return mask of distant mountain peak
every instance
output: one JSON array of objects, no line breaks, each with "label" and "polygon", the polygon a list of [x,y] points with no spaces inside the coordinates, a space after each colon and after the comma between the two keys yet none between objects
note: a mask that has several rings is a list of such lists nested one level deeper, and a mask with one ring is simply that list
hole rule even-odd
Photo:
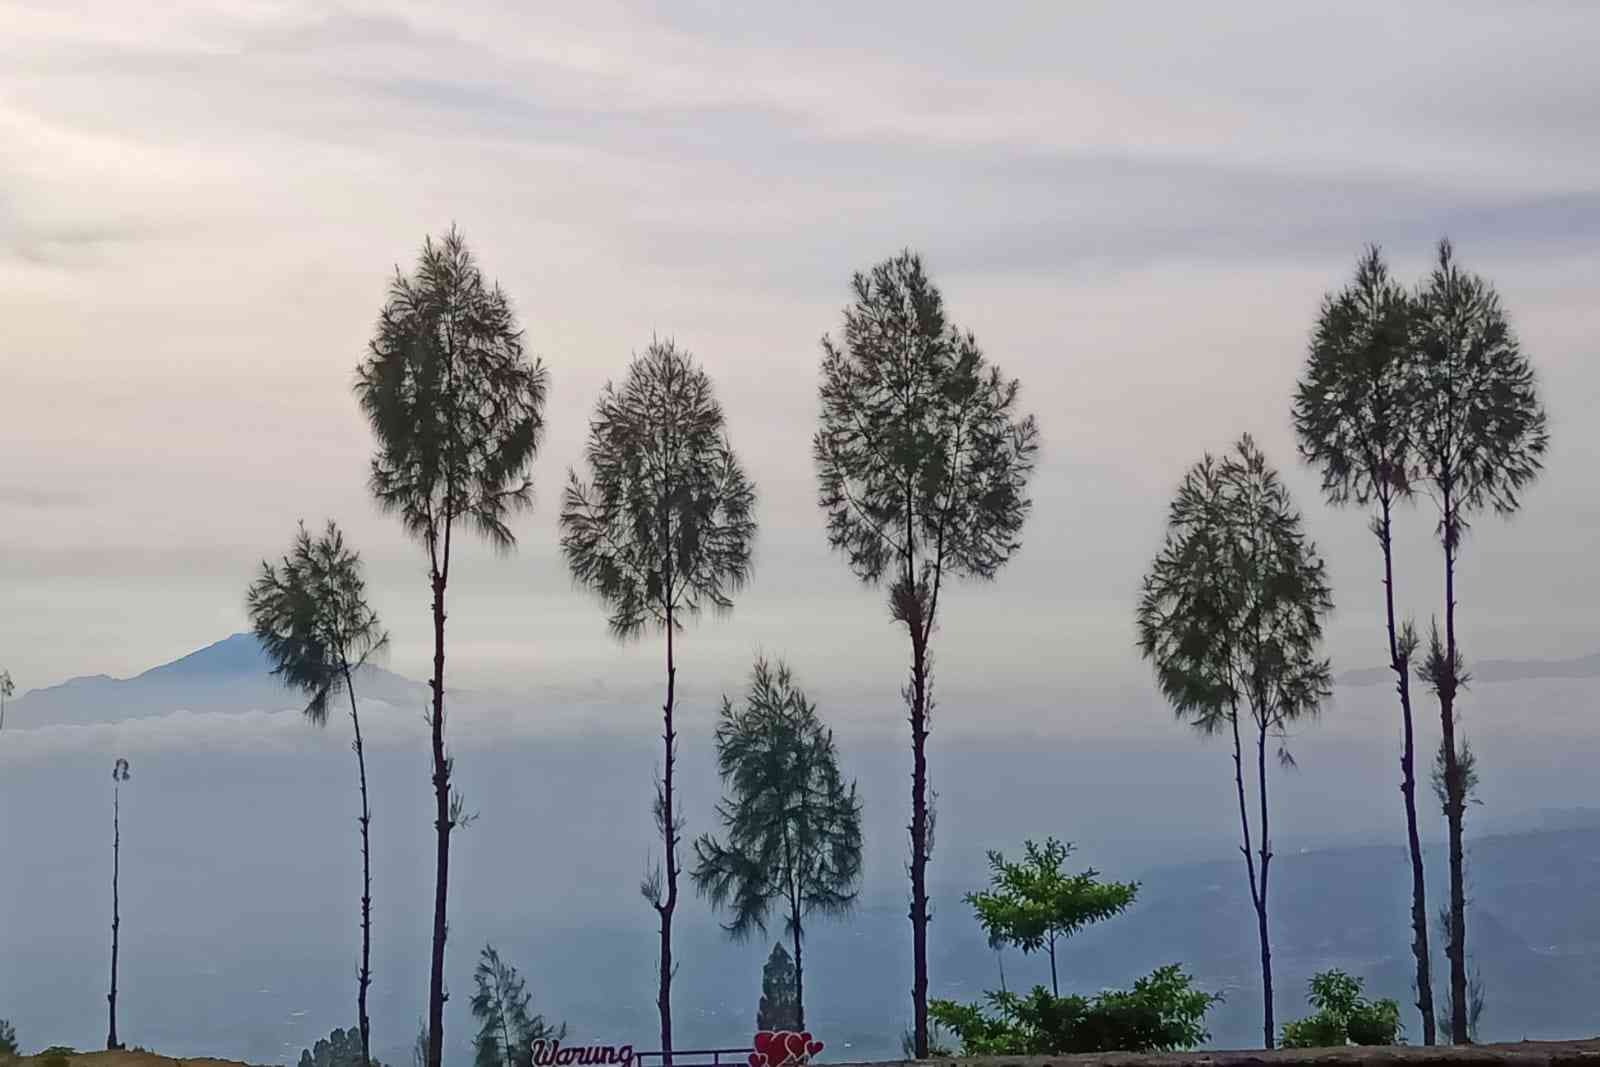
[{"label": "distant mountain peak", "polygon": [[[72,725],[161,715],[177,710],[229,712],[299,708],[304,699],[281,683],[255,634],[241,631],[131,677],[119,678],[104,674],[78,676],[58,684],[26,692],[8,707],[7,729],[54,725]],[[360,695],[396,702],[414,700],[421,685],[370,663],[360,670]]]},{"label": "distant mountain peak", "polygon": [[252,633],[240,632],[206,646],[170,662],[151,668],[136,676],[133,680],[160,678],[175,680],[182,677],[209,678],[270,673],[271,667],[257,637]]}]

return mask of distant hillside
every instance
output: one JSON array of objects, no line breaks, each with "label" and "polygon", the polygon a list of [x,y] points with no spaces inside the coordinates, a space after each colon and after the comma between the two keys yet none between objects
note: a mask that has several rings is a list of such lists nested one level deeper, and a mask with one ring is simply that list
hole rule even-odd
[{"label": "distant hillside", "polygon": [[[54,686],[31,690],[8,704],[6,728],[24,729],[53,725],[75,725],[163,715],[179,710],[228,713],[295,708],[303,702],[270,673],[270,665],[254,634],[238,633],[166,664],[159,665],[130,678],[115,678],[102,674],[74,678]],[[357,679],[362,696],[391,702],[426,702],[427,687],[375,665],[363,668]]]},{"label": "distant hillside", "polygon": [[[1600,677],[1600,652],[1588,656],[1559,660],[1488,660],[1468,664],[1468,670],[1473,680],[1484,682],[1505,682],[1538,679],[1575,679]],[[1335,683],[1346,686],[1364,686],[1393,683],[1394,673],[1389,667],[1375,667],[1341,672],[1335,676]]]}]

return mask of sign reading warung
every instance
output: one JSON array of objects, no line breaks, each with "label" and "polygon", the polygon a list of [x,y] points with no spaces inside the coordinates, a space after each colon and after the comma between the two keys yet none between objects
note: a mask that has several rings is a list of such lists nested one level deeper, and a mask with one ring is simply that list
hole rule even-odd
[{"label": "sign reading warung", "polygon": [[[560,1040],[550,1041],[541,1038],[533,1041],[531,1045],[533,1067],[601,1067],[635,1067],[636,1060],[643,1056],[661,1057],[661,1053],[635,1053],[632,1044],[572,1046],[563,1048]],[[748,1067],[808,1067],[813,1057],[823,1050],[823,1042],[814,1039],[810,1032],[779,1031],[760,1031],[755,1034],[752,1048],[747,1058]],[[686,1051],[675,1054],[679,1056],[693,1056],[693,1052]],[[721,1054],[740,1050],[715,1050]]]}]

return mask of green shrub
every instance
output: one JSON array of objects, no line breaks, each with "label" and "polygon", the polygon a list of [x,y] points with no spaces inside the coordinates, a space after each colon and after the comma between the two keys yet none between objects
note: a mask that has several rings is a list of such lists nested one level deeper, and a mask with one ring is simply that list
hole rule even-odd
[{"label": "green shrub", "polygon": [[1309,981],[1308,1001],[1317,1011],[1312,1016],[1285,1024],[1280,1044],[1286,1048],[1342,1047],[1349,1044],[1366,1045],[1393,1045],[1399,1043],[1402,1026],[1397,1002],[1387,998],[1369,1001],[1362,996],[1362,980],[1335,969],[1315,974]]},{"label": "green shrub", "polygon": [[70,1062],[67,1056],[57,1053],[44,1052],[35,1061],[37,1067],[69,1067]]},{"label": "green shrub", "polygon": [[0,1058],[7,1058],[18,1054],[18,1048],[15,1029],[9,1020],[0,1018]]},{"label": "green shrub", "polygon": [[963,1055],[1045,1055],[1118,1051],[1145,1052],[1190,1049],[1210,1039],[1202,1024],[1209,1008],[1223,998],[1191,988],[1192,979],[1175,963],[1136,981],[1132,990],[1105,991],[1091,998],[1073,995],[1057,997],[1040,985],[1025,996],[1007,992],[985,994],[987,1008],[944,1000],[930,1001],[929,1016],[960,1037]]}]

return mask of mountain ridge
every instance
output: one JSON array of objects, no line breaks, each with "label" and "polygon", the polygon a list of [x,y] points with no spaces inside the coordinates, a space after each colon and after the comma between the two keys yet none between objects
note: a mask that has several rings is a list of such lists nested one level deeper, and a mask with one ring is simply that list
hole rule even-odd
[{"label": "mountain ridge", "polygon": [[[1541,679],[1576,679],[1600,677],[1600,651],[1584,656],[1561,659],[1494,659],[1467,665],[1472,680],[1483,682],[1502,682]],[[1335,674],[1334,683],[1346,686],[1369,686],[1391,681],[1395,678],[1391,667],[1379,667],[1351,669]]]}]

